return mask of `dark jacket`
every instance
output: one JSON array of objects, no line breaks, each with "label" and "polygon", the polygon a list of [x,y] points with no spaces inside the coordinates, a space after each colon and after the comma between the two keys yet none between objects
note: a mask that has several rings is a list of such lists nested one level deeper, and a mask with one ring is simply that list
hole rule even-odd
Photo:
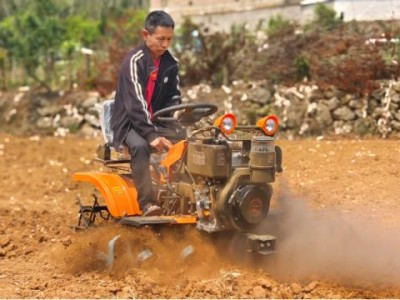
[{"label": "dark jacket", "polygon": [[[125,139],[130,128],[132,128],[145,139],[150,143],[158,137],[150,116],[147,106],[146,100],[144,96],[149,76],[155,68],[149,49],[144,44],[129,52],[123,61],[120,71],[111,121],[111,125],[113,130],[113,145],[117,150]],[[152,107],[153,113],[164,108],[181,103],[178,73],[178,64],[176,59],[167,51],[161,58],[159,69],[152,100]]]}]

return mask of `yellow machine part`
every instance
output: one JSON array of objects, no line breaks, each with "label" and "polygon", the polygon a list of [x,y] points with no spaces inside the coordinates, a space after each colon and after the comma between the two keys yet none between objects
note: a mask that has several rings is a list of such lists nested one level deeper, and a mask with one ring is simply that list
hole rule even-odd
[{"label": "yellow machine part", "polygon": [[[131,178],[112,173],[98,172],[81,172],[73,174],[73,180],[81,182],[86,182],[94,185],[101,193],[106,202],[107,208],[112,216],[117,218],[128,217],[124,219],[130,220],[129,216],[141,216],[142,212],[137,201],[137,191]],[[153,224],[155,219],[165,220],[169,224],[195,224],[197,219],[196,216],[188,215],[178,215],[174,216],[144,217],[132,217],[145,220],[149,218],[149,222],[142,221],[143,224]]]},{"label": "yellow machine part", "polygon": [[196,216],[188,215],[182,215],[180,216],[173,216],[174,219],[177,224],[196,224],[197,220],[197,218]]},{"label": "yellow machine part", "polygon": [[82,172],[73,174],[73,180],[83,182],[87,182],[93,184],[101,193],[106,202],[106,204],[110,213],[113,217],[120,217],[136,215],[140,215],[142,214],[137,201],[137,191],[132,180],[128,177],[125,177],[117,174],[100,172]]}]

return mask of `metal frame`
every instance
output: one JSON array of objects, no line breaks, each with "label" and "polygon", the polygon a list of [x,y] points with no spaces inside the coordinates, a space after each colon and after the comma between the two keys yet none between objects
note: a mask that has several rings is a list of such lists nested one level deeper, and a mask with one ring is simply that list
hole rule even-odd
[{"label": "metal frame", "polygon": [[[93,225],[94,225],[95,221],[96,221],[96,217],[100,217],[101,219],[106,220],[106,221],[110,219],[110,214],[106,205],[99,205],[98,199],[97,195],[93,193],[92,196],[94,200],[92,206],[86,205],[82,205],[82,202],[79,196],[77,198],[79,206],[79,214],[78,223],[76,227],[76,228],[81,229],[85,229]],[[88,212],[89,213],[89,217],[87,217]]]}]

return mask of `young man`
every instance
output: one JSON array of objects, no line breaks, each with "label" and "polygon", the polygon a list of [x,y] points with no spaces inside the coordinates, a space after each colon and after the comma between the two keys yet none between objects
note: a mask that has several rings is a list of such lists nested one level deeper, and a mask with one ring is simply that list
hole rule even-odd
[{"label": "young man", "polygon": [[174,34],[174,22],[170,15],[163,11],[153,11],[145,18],[145,28],[141,31],[144,43],[128,53],[122,64],[119,76],[111,122],[113,131],[113,145],[117,150],[123,142],[130,150],[132,175],[138,194],[138,199],[143,215],[148,216],[160,215],[163,211],[155,202],[152,193],[152,182],[150,172],[150,152],[152,147],[158,151],[169,149],[172,145],[168,139],[159,135],[151,119],[153,113],[164,108],[181,103],[178,74],[178,63],[168,50]]}]

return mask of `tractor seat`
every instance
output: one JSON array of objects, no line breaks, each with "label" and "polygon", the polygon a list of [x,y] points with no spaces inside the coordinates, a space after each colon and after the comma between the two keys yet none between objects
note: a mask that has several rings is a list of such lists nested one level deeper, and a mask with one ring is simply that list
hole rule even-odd
[{"label": "tractor seat", "polygon": [[122,144],[119,149],[115,149],[112,145],[113,141],[113,131],[111,127],[111,120],[114,100],[106,100],[102,102],[99,111],[99,117],[100,125],[105,144],[100,146],[97,151],[98,158],[106,164],[113,163],[125,163],[130,161],[130,156],[129,151],[127,147]]},{"label": "tractor seat", "polygon": [[[114,100],[106,100],[102,102],[99,111],[99,117],[100,125],[105,144],[100,146],[98,149],[97,154],[99,160],[106,164],[125,163],[130,161],[130,156],[128,147],[126,145],[122,144],[119,149],[115,149],[112,145],[113,145],[113,131],[111,127],[111,120],[114,103]],[[156,129],[158,133],[162,136],[164,136],[168,139],[174,144],[178,142],[186,137],[185,131],[178,127],[165,127],[160,124],[156,124]]]},{"label": "tractor seat", "polygon": [[111,123],[112,111],[114,103],[114,100],[105,100],[101,105],[99,113],[100,124],[104,140],[108,145],[112,145],[113,139],[113,132],[111,127]]}]

